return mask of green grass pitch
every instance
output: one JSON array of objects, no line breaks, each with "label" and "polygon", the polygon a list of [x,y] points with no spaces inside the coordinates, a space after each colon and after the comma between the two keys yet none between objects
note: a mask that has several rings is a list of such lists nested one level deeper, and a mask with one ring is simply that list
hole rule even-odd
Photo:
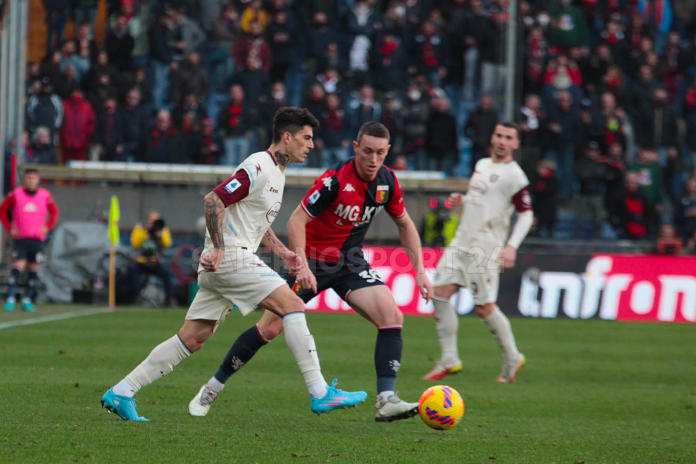
[{"label": "green grass pitch", "polygon": [[[696,463],[696,325],[621,323],[597,321],[512,319],[512,324],[520,348],[529,360],[514,385],[495,384],[502,360],[499,350],[483,324],[475,318],[461,318],[459,347],[465,371],[444,381],[461,393],[467,408],[461,424],[446,432],[430,430],[418,418],[389,424],[374,422],[375,383],[373,357],[376,329],[357,315],[308,314],[308,324],[316,339],[325,378],[330,381],[336,376],[345,390],[365,389],[371,396],[357,408],[320,417],[310,413],[307,390],[282,336],[261,351],[241,372],[233,376],[206,418],[189,417],[187,403],[214,371],[236,336],[259,319],[256,314],[245,318],[233,313],[202,350],[180,364],[174,372],[138,393],[139,411],[150,423],[127,423],[99,407],[100,396],[139,363],[152,348],[178,330],[185,314],[183,310],[123,310],[113,313],[0,329],[0,463],[117,463],[276,463],[383,463]],[[432,366],[439,353],[433,318],[405,318],[403,361],[396,385],[403,398],[414,402],[431,383],[419,380]],[[48,307],[31,316],[18,311],[0,315],[0,322],[73,310],[77,308]]]}]

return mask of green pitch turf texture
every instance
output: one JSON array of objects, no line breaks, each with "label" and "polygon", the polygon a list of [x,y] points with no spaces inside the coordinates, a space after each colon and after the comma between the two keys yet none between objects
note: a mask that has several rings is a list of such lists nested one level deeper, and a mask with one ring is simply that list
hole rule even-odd
[{"label": "green pitch turf texture", "polygon": [[[307,390],[282,336],[263,349],[241,372],[233,376],[205,419],[188,416],[187,404],[200,387],[214,372],[236,336],[259,319],[257,314],[244,318],[233,312],[201,351],[181,363],[174,372],[138,393],[139,411],[150,423],[128,423],[99,407],[100,396],[138,364],[152,348],[175,333],[183,322],[184,310],[123,310],[113,313],[0,329],[0,463],[55,463],[60,462],[187,463],[302,463],[319,462],[342,463],[696,463],[696,325],[512,319],[519,346],[529,359],[516,384],[495,384],[501,365],[501,353],[484,325],[474,317],[461,318],[459,347],[465,370],[443,381],[461,392],[467,408],[462,422],[450,432],[429,430],[419,418],[387,424],[374,422],[375,383],[373,357],[376,329],[357,315],[311,314],[307,318],[318,345],[323,371],[328,381],[337,376],[343,389],[369,391],[368,401],[357,408],[320,417],[310,413]],[[431,368],[439,353],[433,318],[409,318],[405,320],[403,360],[396,386],[405,400],[414,401],[433,383],[419,380]],[[48,307],[31,314],[19,312],[0,314],[0,322],[77,310],[73,307]]]}]

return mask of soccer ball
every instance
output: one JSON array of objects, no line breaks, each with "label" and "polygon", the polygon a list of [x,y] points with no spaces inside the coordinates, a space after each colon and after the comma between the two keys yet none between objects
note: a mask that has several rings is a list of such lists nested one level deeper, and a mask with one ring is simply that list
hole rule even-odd
[{"label": "soccer ball", "polygon": [[427,389],[421,396],[419,402],[419,413],[424,423],[430,427],[437,430],[447,430],[456,426],[461,420],[464,414],[465,406],[460,394],[455,390],[448,386],[438,385]]}]

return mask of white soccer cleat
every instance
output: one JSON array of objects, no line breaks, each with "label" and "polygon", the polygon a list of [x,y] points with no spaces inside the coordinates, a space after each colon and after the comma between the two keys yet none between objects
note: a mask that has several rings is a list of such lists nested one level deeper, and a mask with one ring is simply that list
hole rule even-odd
[{"label": "white soccer cleat", "polygon": [[418,414],[419,403],[409,403],[402,400],[396,395],[390,395],[386,402],[379,399],[376,405],[375,421],[380,422],[390,422],[398,420],[408,419]]},{"label": "white soccer cleat", "polygon": [[515,382],[518,371],[522,369],[526,363],[526,357],[520,353],[520,357],[517,362],[509,363],[508,362],[504,363],[501,373],[497,378],[497,382],[502,383],[511,383]]},{"label": "white soccer cleat", "polygon": [[212,390],[207,384],[204,384],[196,395],[189,404],[189,411],[192,416],[202,417],[207,415],[212,404],[218,396]]}]

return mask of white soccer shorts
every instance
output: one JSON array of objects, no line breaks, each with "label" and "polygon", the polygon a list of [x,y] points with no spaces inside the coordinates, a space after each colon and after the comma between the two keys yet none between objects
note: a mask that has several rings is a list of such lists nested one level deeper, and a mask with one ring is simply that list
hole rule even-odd
[{"label": "white soccer shorts", "polygon": [[186,316],[186,320],[215,320],[219,323],[223,322],[226,316],[235,304],[244,316],[255,310],[262,301],[278,288],[288,283],[265,264],[260,258],[250,251],[238,247],[234,257],[227,257],[217,272],[201,272],[198,276],[198,284],[200,288],[193,301]]},{"label": "white soccer shorts", "polygon": [[482,305],[496,302],[499,288],[499,267],[492,257],[483,256],[483,251],[479,248],[470,255],[464,248],[451,246],[446,248],[437,266],[437,275],[434,280],[435,287],[453,284],[468,288],[472,294],[475,305]]}]

